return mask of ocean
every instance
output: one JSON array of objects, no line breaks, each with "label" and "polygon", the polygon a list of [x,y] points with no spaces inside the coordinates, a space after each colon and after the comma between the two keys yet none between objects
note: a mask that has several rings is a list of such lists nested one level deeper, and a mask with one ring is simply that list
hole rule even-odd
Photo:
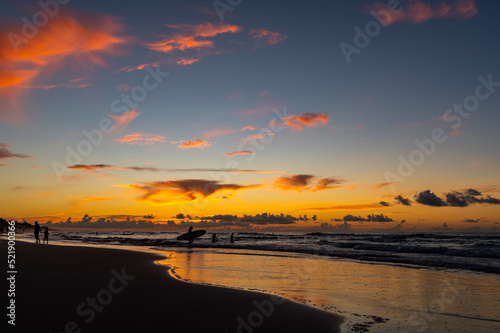
[{"label": "ocean", "polygon": [[[256,291],[279,295],[295,301],[345,316],[347,320],[342,327],[344,333],[362,332],[475,332],[496,333],[500,331],[500,234],[414,233],[350,233],[234,232],[235,242],[230,243],[230,232],[217,232],[218,242],[211,242],[212,231],[195,240],[192,247],[176,239],[180,232],[155,232],[91,231],[55,230],[51,231],[51,242],[62,244],[81,244],[103,247],[145,249],[160,251],[167,258],[158,262],[171,268],[170,275],[187,282]],[[30,233],[21,237],[33,237]]]}]

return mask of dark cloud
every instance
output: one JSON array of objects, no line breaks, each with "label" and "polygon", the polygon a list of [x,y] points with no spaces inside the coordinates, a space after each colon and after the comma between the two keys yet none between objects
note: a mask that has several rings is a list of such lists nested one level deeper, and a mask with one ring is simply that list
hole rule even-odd
[{"label": "dark cloud", "polygon": [[283,213],[279,215],[270,214],[266,213],[258,214],[254,216],[249,215],[245,215],[238,220],[242,222],[247,222],[251,224],[261,225],[280,224],[282,225],[295,224],[298,219],[290,215],[284,215]]},{"label": "dark cloud", "polygon": [[378,203],[384,206],[388,207],[391,205],[387,202],[385,201],[381,201]]},{"label": "dark cloud", "polygon": [[397,203],[407,206],[411,206],[411,200],[409,198],[405,198],[400,195],[399,195],[394,198],[395,199]]},{"label": "dark cloud", "polygon": [[282,173],[278,171],[255,170],[241,169],[224,169],[220,168],[218,169],[202,168],[180,169],[170,169],[150,167],[138,167],[134,166],[130,167],[121,167],[113,165],[105,164],[93,164],[89,165],[75,164],[77,165],[67,166],[68,169],[85,171],[94,172],[102,169],[119,170],[145,171],[154,172],[223,172],[246,173]]},{"label": "dark cloud", "polygon": [[434,193],[429,190],[426,190],[415,195],[415,201],[423,205],[431,206],[436,207],[446,206],[447,205],[441,198],[437,197]]},{"label": "dark cloud", "polygon": [[467,218],[465,219],[461,222],[470,223],[476,223],[480,222],[480,219],[475,219],[477,220],[471,219],[467,219]]},{"label": "dark cloud", "polygon": [[352,224],[348,223],[344,221],[343,223],[339,223],[335,225],[334,225],[327,223],[321,223],[320,226],[320,230],[324,232],[352,232],[353,230],[352,228]]},{"label": "dark cloud", "polygon": [[354,222],[393,222],[393,219],[390,218],[381,214],[370,214],[365,218],[364,218],[360,216],[356,216],[349,214],[345,216],[344,216],[343,220],[345,221]]},{"label": "dark cloud", "polygon": [[[333,189],[341,187],[344,187],[339,184],[341,184],[346,181],[342,179],[330,178],[325,178],[318,180],[317,184],[313,191],[317,191],[327,189]],[[331,186],[331,185],[335,185],[336,186]]]},{"label": "dark cloud", "polygon": [[298,175],[283,176],[276,179],[273,183],[274,186],[286,191],[293,190],[301,191],[308,188],[308,186],[314,177],[313,175],[301,174],[296,174]]},{"label": "dark cloud", "polygon": [[236,191],[256,188],[262,186],[259,185],[220,184],[219,181],[199,179],[185,179],[181,180],[162,181],[152,182],[148,182],[143,185],[128,185],[124,187],[140,190],[146,193],[140,199],[158,205],[177,203],[196,200],[198,198],[205,198],[213,195],[219,192],[227,191],[232,192]]},{"label": "dark cloud", "polygon": [[487,204],[496,205],[500,204],[500,200],[496,198],[489,196],[483,197],[479,191],[473,189],[469,189],[463,192],[454,191],[446,194],[446,201],[450,206],[459,207],[466,207],[471,204]]},{"label": "dark cloud", "polygon": [[478,190],[474,189],[467,189],[465,192],[465,194],[473,196],[481,196],[482,194]]},{"label": "dark cloud", "polygon": [[9,149],[7,144],[1,144],[0,142],[0,160],[15,159],[27,159],[31,158],[31,157],[27,155],[14,153]]}]

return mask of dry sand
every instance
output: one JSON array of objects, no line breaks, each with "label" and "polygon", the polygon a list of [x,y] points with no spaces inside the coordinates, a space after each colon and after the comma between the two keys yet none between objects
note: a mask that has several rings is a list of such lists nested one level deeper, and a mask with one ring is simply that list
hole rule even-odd
[{"label": "dry sand", "polygon": [[[170,277],[166,268],[154,264],[155,260],[161,259],[160,255],[132,251],[68,246],[46,245],[16,242],[16,325],[9,327],[9,332],[162,332],[236,332],[240,333],[281,332],[338,332],[343,319],[335,315],[270,295],[231,289],[189,284]],[[2,253],[7,253],[5,240],[1,240]]]}]

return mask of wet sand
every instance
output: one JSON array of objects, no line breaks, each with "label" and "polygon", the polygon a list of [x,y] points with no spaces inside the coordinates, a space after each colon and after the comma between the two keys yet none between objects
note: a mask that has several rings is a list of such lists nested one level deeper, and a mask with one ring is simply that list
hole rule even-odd
[{"label": "wet sand", "polygon": [[[267,294],[192,284],[176,280],[169,275],[166,267],[155,265],[154,261],[164,258],[158,254],[129,251],[68,246],[44,245],[16,242],[16,325],[8,327],[8,332],[204,332],[239,332],[243,333],[276,332],[339,332],[342,317]],[[2,252],[6,255],[6,240],[0,240]],[[4,310],[8,298],[4,296],[3,300]]]}]

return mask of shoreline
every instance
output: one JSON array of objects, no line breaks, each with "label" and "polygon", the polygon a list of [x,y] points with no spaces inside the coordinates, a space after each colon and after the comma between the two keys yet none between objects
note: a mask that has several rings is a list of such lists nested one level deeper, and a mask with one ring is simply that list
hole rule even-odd
[{"label": "shoreline", "polygon": [[[111,249],[95,247],[54,245],[39,245],[18,240],[16,244],[16,262],[18,271],[16,283],[16,325],[10,328],[12,332],[31,331],[67,332],[120,330],[124,332],[177,330],[187,332],[273,332],[281,331],[300,332],[311,330],[318,332],[340,332],[340,324],[344,321],[343,317],[272,295],[234,289],[186,283],[171,276],[167,267],[154,263],[166,257],[152,251],[142,252],[130,249]],[[6,254],[6,242],[2,241],[2,251]]]}]

